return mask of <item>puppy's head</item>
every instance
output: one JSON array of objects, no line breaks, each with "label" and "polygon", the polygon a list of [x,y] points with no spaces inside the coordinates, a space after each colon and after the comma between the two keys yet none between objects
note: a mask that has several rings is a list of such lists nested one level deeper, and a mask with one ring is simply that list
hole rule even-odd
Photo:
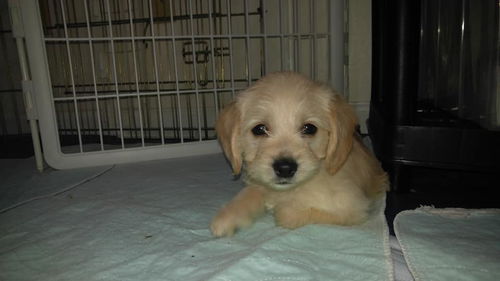
[{"label": "puppy's head", "polygon": [[231,163],[234,173],[239,174],[244,166],[247,181],[278,190],[290,189],[314,176],[322,166],[331,174],[336,173],[346,160],[352,147],[354,130],[357,120],[351,107],[328,87],[295,73],[286,72],[271,74],[263,78],[242,93],[222,111],[216,124],[217,133],[226,156]]}]

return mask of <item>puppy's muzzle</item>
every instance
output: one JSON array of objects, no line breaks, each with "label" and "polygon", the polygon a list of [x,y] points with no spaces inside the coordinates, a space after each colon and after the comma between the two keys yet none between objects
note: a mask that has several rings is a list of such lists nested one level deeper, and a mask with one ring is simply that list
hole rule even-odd
[{"label": "puppy's muzzle", "polygon": [[293,177],[296,172],[298,168],[298,165],[296,161],[290,158],[279,158],[274,161],[272,166],[276,175],[281,178],[285,178],[288,179]]}]

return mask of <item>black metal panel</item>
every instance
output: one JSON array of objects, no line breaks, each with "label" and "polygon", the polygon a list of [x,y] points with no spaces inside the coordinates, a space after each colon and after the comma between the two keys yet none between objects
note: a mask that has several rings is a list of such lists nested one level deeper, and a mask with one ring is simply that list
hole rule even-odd
[{"label": "black metal panel", "polygon": [[[479,6],[477,2],[467,1],[436,1],[450,8],[446,10],[439,6],[439,13],[434,10],[438,4],[431,1],[405,1],[375,0],[372,2],[373,36],[372,93],[368,128],[376,154],[390,173],[393,183],[393,189],[399,187],[411,167],[426,167],[462,171],[476,171],[490,173],[500,172],[500,131],[486,128],[476,119],[461,117],[459,113],[465,113],[479,101],[484,99],[484,91],[492,91],[492,86],[498,77],[493,74],[492,62],[488,65],[483,58],[487,56],[494,64],[497,58],[495,52],[478,56],[475,65],[470,52],[472,45],[454,46],[451,42],[456,42],[455,35],[462,36],[458,42],[463,42],[464,36],[470,36],[472,28],[457,26],[456,17],[471,21],[471,25],[484,26],[485,20],[470,14],[469,8],[485,11],[488,4],[496,11],[488,12],[491,23],[496,29],[495,36],[490,36],[494,42],[498,42],[498,0],[487,1]],[[436,28],[435,21],[442,21],[448,29],[446,37],[450,42],[437,43],[437,48],[431,53],[426,53],[434,37],[426,35],[424,45],[421,37],[424,32],[445,32]],[[460,100],[460,109],[453,105],[444,107],[442,100]],[[437,67],[432,73],[439,73],[440,77],[433,77],[428,82],[429,70],[433,65]],[[434,19],[443,15],[446,19]],[[465,31],[456,33],[457,28]],[[488,39],[483,36],[481,42]],[[454,69],[460,65],[460,70]]]}]

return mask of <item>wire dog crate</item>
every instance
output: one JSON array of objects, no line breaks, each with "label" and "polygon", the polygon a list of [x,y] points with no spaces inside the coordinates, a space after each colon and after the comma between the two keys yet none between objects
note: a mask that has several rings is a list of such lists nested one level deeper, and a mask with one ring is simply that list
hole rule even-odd
[{"label": "wire dog crate", "polygon": [[[304,73],[315,79],[343,87],[343,22],[334,23],[330,14],[335,10],[335,1],[321,0],[277,0],[273,1],[253,0],[238,1],[222,0],[178,0],[50,0],[28,1],[10,1],[12,18],[19,17],[21,33],[26,44],[32,83],[25,83],[24,91],[32,91],[40,126],[45,157],[50,166],[64,168],[203,153],[216,150],[214,124],[218,113],[238,92],[269,72],[291,70]],[[337,36],[331,26],[337,26]],[[343,10],[337,10],[337,14],[343,15]]]}]

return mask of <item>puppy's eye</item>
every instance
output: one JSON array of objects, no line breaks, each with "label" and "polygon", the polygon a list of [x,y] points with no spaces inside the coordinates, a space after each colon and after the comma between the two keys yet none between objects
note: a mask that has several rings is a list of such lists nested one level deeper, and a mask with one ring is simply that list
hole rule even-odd
[{"label": "puppy's eye", "polygon": [[253,134],[253,135],[258,136],[264,136],[268,135],[268,131],[267,127],[263,124],[258,124],[251,130]]},{"label": "puppy's eye", "polygon": [[310,135],[310,136],[314,135],[317,131],[317,127],[315,125],[308,123],[306,124],[304,124],[302,128],[301,133],[305,135]]}]

